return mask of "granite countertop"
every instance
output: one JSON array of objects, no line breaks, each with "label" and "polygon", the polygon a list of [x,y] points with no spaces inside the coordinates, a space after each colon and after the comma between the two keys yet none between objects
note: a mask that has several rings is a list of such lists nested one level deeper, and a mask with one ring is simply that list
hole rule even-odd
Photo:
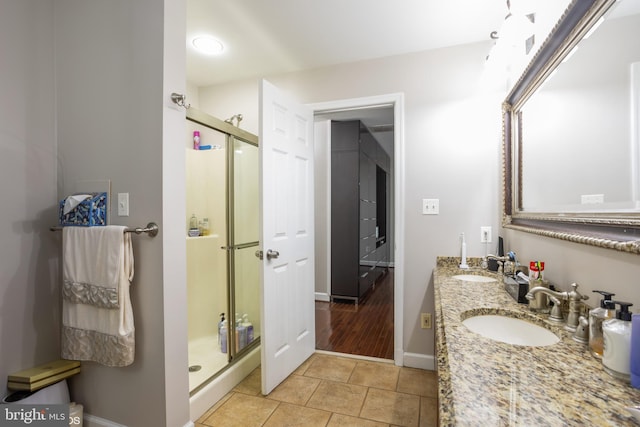
[{"label": "granite countertop", "polygon": [[[571,339],[571,333],[546,320],[547,315],[530,313],[526,304],[519,304],[505,291],[500,277],[491,272],[458,269],[455,258],[439,257],[434,273],[434,285],[436,312],[436,341],[439,382],[440,426],[639,426],[624,407],[640,404],[640,391],[606,373],[600,361],[591,355],[587,346]],[[519,346],[498,342],[471,332],[462,324],[462,320],[472,314],[501,314],[513,317],[526,318],[555,332],[561,339],[559,343],[544,347]],[[477,274],[497,278],[496,282],[486,283],[462,281],[451,277],[457,274]]]}]

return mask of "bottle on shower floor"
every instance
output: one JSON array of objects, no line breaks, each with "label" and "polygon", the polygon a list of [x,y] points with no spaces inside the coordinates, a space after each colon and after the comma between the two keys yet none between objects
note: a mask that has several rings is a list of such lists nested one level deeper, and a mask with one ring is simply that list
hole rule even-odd
[{"label": "bottle on shower floor", "polygon": [[239,351],[246,346],[246,329],[243,325],[240,315],[236,312],[236,321],[235,323],[236,327],[235,346],[236,352]]},{"label": "bottle on shower floor", "polygon": [[220,316],[220,321],[219,321],[217,326],[218,334],[218,345],[220,345],[221,339],[221,329],[223,324],[225,320],[225,313],[221,313]]},{"label": "bottle on shower floor", "polygon": [[227,353],[228,342],[227,341],[228,336],[227,333],[227,321],[223,319],[222,324],[220,330],[220,349],[222,353]]},{"label": "bottle on shower floor", "polygon": [[254,329],[252,324],[249,320],[248,318],[248,314],[244,314],[243,317],[243,326],[245,327],[246,335],[246,345],[250,344],[254,339]]}]

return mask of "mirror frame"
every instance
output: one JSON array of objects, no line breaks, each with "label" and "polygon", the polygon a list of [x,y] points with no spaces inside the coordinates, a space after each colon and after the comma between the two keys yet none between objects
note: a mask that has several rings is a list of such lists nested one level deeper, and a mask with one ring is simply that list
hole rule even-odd
[{"label": "mirror frame", "polygon": [[522,118],[522,106],[544,82],[561,62],[617,0],[572,0],[560,19],[547,38],[505,100],[502,105],[503,135],[503,227],[548,237],[636,254],[640,254],[640,213],[618,213],[614,212],[590,213],[525,212],[520,209],[522,205]]}]

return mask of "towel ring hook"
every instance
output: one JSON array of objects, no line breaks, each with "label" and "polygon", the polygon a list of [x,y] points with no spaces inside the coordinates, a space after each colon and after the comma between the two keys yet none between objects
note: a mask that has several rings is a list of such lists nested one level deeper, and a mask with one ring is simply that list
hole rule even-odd
[{"label": "towel ring hook", "polygon": [[172,93],[171,95],[171,99],[173,103],[177,104],[177,105],[186,108],[184,109],[188,109],[190,108],[190,104],[186,104],[186,95],[177,93]]}]

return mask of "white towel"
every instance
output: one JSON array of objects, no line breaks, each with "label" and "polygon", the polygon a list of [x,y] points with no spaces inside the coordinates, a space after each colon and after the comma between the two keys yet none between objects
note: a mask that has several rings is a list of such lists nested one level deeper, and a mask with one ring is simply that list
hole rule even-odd
[{"label": "white towel", "polygon": [[108,226],[104,227],[63,227],[63,309],[62,358],[74,360],[90,360],[109,366],[126,366],[133,363],[135,346],[133,316],[129,292],[129,288],[134,272],[134,261],[130,233],[125,233],[125,226]]}]

